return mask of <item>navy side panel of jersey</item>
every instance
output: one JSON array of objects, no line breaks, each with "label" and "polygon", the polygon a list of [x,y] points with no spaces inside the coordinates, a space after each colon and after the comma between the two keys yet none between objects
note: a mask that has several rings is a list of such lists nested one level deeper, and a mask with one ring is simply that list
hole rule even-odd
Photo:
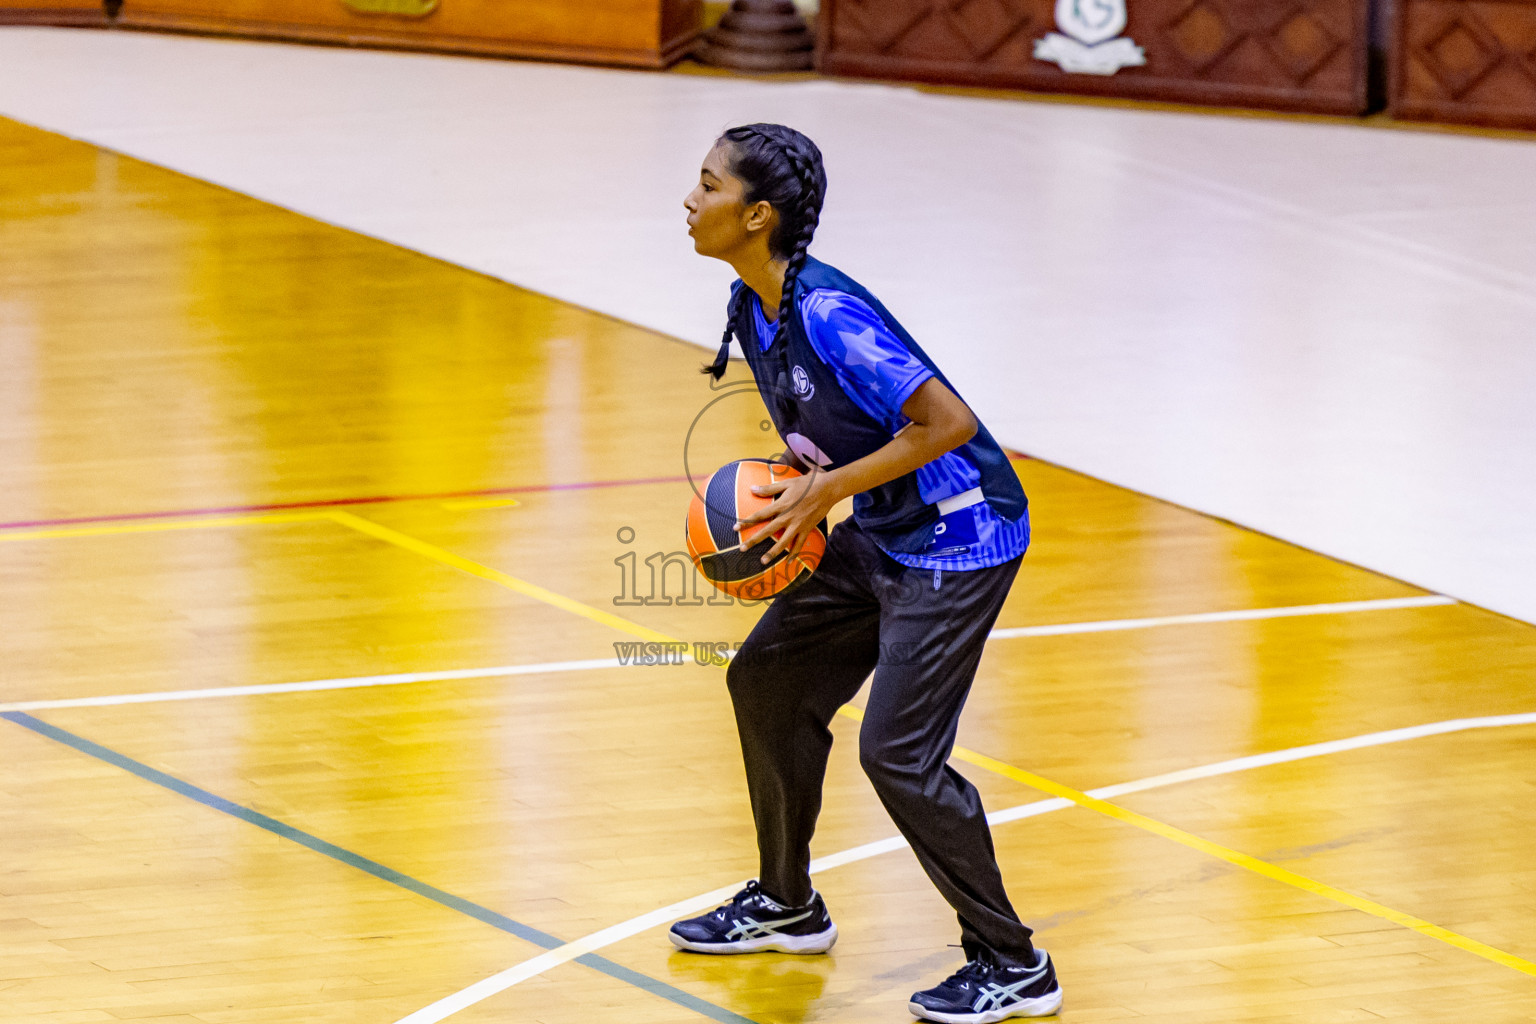
[{"label": "navy side panel of jersey", "polygon": [[[934,376],[888,329],[872,308],[847,293],[819,288],[802,296],[798,307],[815,352],[834,373],[847,397],[894,435],[911,422],[901,410],[909,397]],[[984,501],[942,517],[932,547],[920,554],[885,551],[907,567],[968,571],[1000,565],[1026,552],[1030,537],[1027,514],[1011,522],[1001,517]],[[931,505],[979,486],[981,472],[953,450],[915,470],[920,494]],[[767,322],[757,295],[745,293],[761,351],[769,347],[777,334],[777,323]]]},{"label": "navy side panel of jersey", "polygon": [[[792,317],[775,327],[775,337],[764,347],[752,315],[746,315],[742,282],[733,283],[731,318],[765,403],[782,438],[804,460],[828,466],[845,465],[876,451],[890,441],[894,432],[854,402],[809,339],[799,307],[804,294],[822,287],[852,295],[875,311],[887,327],[936,378],[954,390],[935,365],[874,297],[851,279],[817,260],[809,259],[796,284]],[[925,499],[915,471],[855,496],[854,513],[862,527],[888,552],[917,555],[931,548],[939,512]],[[989,506],[1005,519],[1016,520],[1024,514],[1028,502],[1009,461],[983,425],[972,440],[956,449],[957,456],[980,473],[980,484]]]}]

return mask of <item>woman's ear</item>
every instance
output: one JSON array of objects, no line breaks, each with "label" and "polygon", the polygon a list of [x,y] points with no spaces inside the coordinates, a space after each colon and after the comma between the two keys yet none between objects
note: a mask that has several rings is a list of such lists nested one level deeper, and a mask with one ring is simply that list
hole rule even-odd
[{"label": "woman's ear", "polygon": [[776,221],[777,212],[770,203],[764,200],[760,200],[746,209],[745,227],[749,231],[754,232],[766,229],[771,229]]}]

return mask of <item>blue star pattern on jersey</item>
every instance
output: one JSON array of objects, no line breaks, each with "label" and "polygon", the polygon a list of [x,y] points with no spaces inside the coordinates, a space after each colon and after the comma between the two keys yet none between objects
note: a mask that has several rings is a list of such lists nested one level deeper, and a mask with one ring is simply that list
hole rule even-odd
[{"label": "blue star pattern on jersey", "polygon": [[[877,312],[861,299],[840,291],[822,288],[803,295],[798,306],[812,347],[830,369],[851,402],[894,435],[910,423],[900,408],[933,374],[886,325]],[[1028,513],[1014,523],[1002,518],[984,501],[952,515],[974,515],[976,541],[962,547],[946,547],[938,540],[935,549],[917,555],[887,552],[900,563],[912,567],[963,571],[999,565],[1023,553],[1029,542]],[[982,475],[977,467],[953,450],[916,470],[918,488],[923,501],[933,504],[978,487]],[[761,349],[768,350],[777,336],[778,322],[768,323],[754,292],[750,304]]]}]

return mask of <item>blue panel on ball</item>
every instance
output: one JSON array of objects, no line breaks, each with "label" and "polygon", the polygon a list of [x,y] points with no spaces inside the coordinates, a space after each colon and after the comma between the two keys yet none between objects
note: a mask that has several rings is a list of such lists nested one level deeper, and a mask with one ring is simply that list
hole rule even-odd
[{"label": "blue panel on ball", "polygon": [[736,486],[740,463],[735,462],[723,467],[711,477],[704,496],[707,522],[716,551],[726,551],[739,545],[739,537],[734,528],[738,518],[736,502]]}]

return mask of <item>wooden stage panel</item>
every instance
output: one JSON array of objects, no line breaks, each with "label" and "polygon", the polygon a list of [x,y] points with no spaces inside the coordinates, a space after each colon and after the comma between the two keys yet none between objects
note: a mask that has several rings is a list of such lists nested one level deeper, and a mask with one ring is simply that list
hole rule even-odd
[{"label": "wooden stage panel", "polygon": [[1396,0],[1391,45],[1391,112],[1398,118],[1471,124],[1477,126],[1536,130],[1536,3],[1531,0],[1493,0],[1484,3],[1461,0]]},{"label": "wooden stage panel", "polygon": [[[746,606],[617,605],[621,558],[681,547],[681,438],[711,394],[696,371],[702,350],[79,143],[0,120],[0,178],[8,241],[0,250],[0,524],[0,561],[0,704],[538,663],[539,673],[80,707],[32,706],[27,713],[106,748],[94,756],[0,719],[0,827],[11,859],[0,881],[0,928],[12,937],[0,1023],[30,1024],[54,1014],[187,1022],[393,1021],[540,952],[539,946],[125,771],[126,757],[565,941],[748,877],[755,858],[732,714],[717,667],[571,667],[648,632],[691,640],[740,640],[760,613]],[[995,812],[1045,799],[1018,771],[1081,789],[1391,728],[1532,710],[1536,629],[1461,604],[994,638],[971,696],[957,762]],[[1377,1019],[1417,1023],[1431,997],[1489,1024],[1528,1022],[1536,977],[1093,810],[1074,808],[997,824],[994,835],[1013,898],[1061,967],[1069,1019],[1229,1023]],[[1120,806],[1531,960],[1536,940],[1528,835],[1536,723],[1400,741],[1129,793]],[[1415,588],[1057,467],[1020,459],[1036,540],[998,625],[1005,629],[1424,596]],[[674,952],[655,926],[600,951],[620,966],[752,1021],[890,1022],[908,994],[957,967],[953,918],[906,850],[858,858],[816,876],[843,933],[830,957],[701,958]],[[704,1021],[703,1013],[589,967],[566,963],[462,1011],[453,1021]],[[834,855],[895,834],[856,762],[857,722],[839,716],[815,856]],[[711,454],[759,451],[761,411],[744,402],[713,424]]]},{"label": "wooden stage panel", "polygon": [[663,68],[683,55],[701,28],[702,0],[520,0],[515,4],[494,0],[164,0],[125,0],[118,23],[142,28],[179,29],[265,37],[514,56],[526,56]]},{"label": "wooden stage panel", "polygon": [[[988,3],[955,3],[944,0],[823,0],[818,26],[820,68],[831,74],[1155,100],[1347,114],[1366,111],[1370,0],[1305,0],[1284,4],[1234,0],[1137,0],[1128,4],[1060,5],[1054,0],[998,0]],[[1075,30],[1059,19],[1058,10],[1086,10],[1086,23]],[[1118,48],[1126,58],[1107,63],[1104,54]]]},{"label": "wooden stage panel", "polygon": [[101,0],[0,0],[0,24],[20,24],[102,26],[108,24],[108,16]]}]

